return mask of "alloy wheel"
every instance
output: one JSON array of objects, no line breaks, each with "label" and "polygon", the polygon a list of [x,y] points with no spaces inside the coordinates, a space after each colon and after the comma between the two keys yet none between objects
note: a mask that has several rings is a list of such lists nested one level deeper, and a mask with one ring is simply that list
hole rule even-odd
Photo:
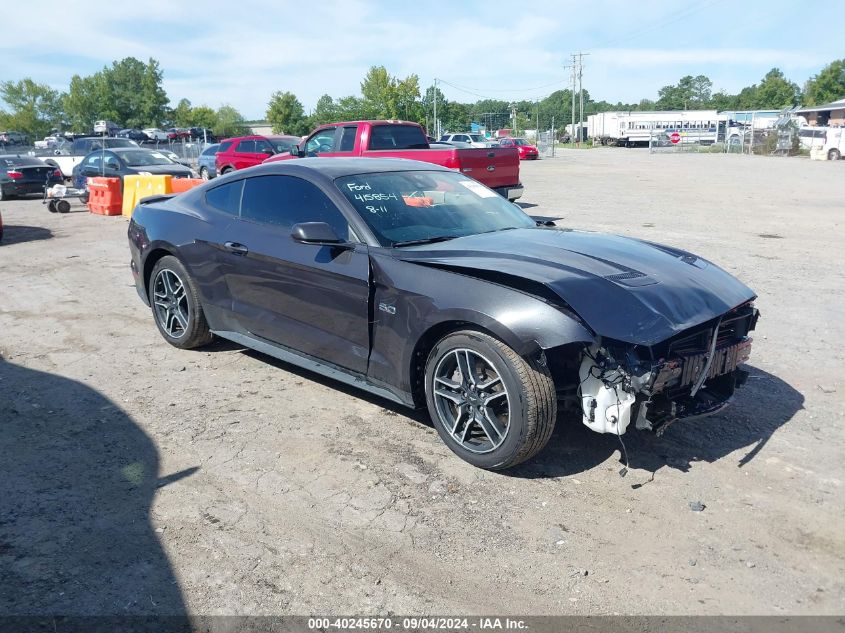
[{"label": "alloy wheel", "polygon": [[170,269],[162,269],[156,276],[153,288],[155,317],[164,331],[171,337],[175,339],[181,338],[187,331],[190,318],[190,307],[185,286],[179,276]]},{"label": "alloy wheel", "polygon": [[502,377],[489,360],[472,349],[461,348],[452,350],[440,359],[434,372],[433,381],[434,400],[439,420],[452,439],[465,449],[474,453],[485,453],[495,450],[503,443],[508,433],[510,416],[510,398]]}]

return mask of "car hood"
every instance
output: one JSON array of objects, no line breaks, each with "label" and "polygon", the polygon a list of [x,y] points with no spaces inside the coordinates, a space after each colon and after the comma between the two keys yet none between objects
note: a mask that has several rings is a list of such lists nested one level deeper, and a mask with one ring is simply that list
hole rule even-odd
[{"label": "car hood", "polygon": [[636,344],[653,345],[689,328],[719,316],[755,297],[753,291],[719,267],[688,252],[635,239],[598,233],[537,227],[469,236],[422,247],[397,249],[399,259],[478,277],[532,293],[532,285],[541,284],[563,300],[597,335]]}]

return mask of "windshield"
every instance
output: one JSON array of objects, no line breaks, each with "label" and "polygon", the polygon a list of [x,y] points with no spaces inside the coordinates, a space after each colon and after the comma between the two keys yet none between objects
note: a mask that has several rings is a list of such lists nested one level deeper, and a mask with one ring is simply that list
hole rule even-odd
[{"label": "windshield", "polygon": [[118,155],[128,166],[166,165],[175,163],[160,152],[139,150],[127,151],[117,152]]},{"label": "windshield", "polygon": [[407,242],[435,241],[513,228],[535,227],[535,222],[516,206],[476,181],[456,173],[435,171],[404,171],[360,175],[337,178],[336,184],[374,234],[381,245],[392,246]]},{"label": "windshield", "polygon": [[521,138],[516,138],[511,140],[515,146],[523,146],[528,145],[528,144],[526,140]]},{"label": "windshield", "polygon": [[270,142],[274,149],[275,153],[287,153],[292,149],[293,145],[298,143],[299,139],[295,138],[296,139],[270,139]]}]

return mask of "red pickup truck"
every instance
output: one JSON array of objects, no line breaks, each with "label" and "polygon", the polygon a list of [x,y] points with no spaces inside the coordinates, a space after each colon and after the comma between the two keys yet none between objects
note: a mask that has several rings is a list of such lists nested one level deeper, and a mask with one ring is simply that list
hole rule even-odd
[{"label": "red pickup truck", "polygon": [[499,148],[467,149],[443,146],[430,147],[423,128],[419,124],[411,122],[386,121],[360,121],[333,123],[320,126],[309,135],[304,142],[293,147],[288,154],[277,154],[268,158],[264,162],[319,156],[328,157],[405,158],[442,165],[473,178],[512,201],[521,197],[523,190],[519,177],[519,154],[515,148]]}]

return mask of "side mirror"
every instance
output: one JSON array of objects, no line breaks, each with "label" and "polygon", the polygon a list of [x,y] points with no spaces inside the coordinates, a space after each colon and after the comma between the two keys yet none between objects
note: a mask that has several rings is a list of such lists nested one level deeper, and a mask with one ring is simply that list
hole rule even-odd
[{"label": "side mirror", "polygon": [[304,152],[303,151],[300,147],[299,145],[293,145],[290,150],[290,155],[294,156],[295,157],[300,157],[304,156]]},{"label": "side mirror", "polygon": [[339,245],[345,243],[336,233],[330,225],[324,222],[307,222],[294,225],[291,230],[291,235],[294,240],[301,243],[314,244],[318,244]]}]

